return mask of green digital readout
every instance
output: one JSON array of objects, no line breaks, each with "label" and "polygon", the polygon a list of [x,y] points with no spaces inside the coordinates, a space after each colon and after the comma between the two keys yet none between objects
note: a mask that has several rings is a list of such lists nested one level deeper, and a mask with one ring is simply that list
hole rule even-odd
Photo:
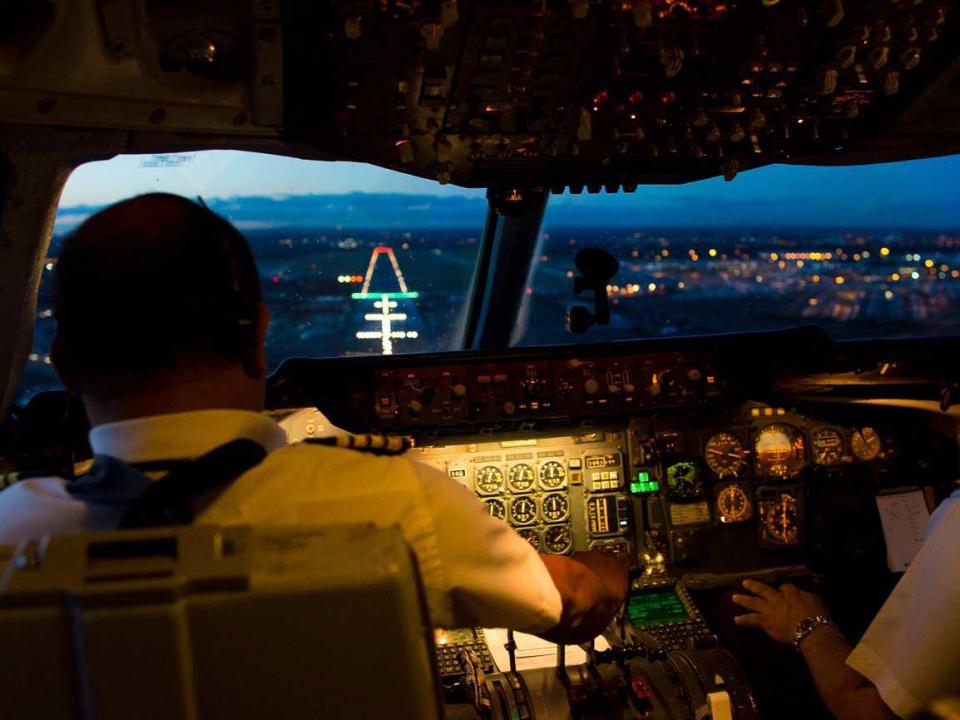
[{"label": "green digital readout", "polygon": [[635,594],[629,598],[627,608],[628,616],[633,626],[639,628],[658,625],[671,622],[680,622],[689,619],[689,615],[675,592],[671,589],[647,592]]}]

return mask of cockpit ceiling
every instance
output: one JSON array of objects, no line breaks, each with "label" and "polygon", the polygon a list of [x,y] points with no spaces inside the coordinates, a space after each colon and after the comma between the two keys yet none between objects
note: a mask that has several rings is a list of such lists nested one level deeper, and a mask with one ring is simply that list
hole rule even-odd
[{"label": "cockpit ceiling", "polygon": [[496,2],[488,0],[262,0],[255,2],[78,0],[62,3],[8,3],[0,13],[0,124],[39,124],[199,136],[198,144],[250,146],[250,140],[297,154],[365,161],[445,182],[476,186],[610,189],[654,182],[682,182],[777,162],[840,164],[900,159],[960,151],[960,9],[956,0],[748,0],[515,0]]}]

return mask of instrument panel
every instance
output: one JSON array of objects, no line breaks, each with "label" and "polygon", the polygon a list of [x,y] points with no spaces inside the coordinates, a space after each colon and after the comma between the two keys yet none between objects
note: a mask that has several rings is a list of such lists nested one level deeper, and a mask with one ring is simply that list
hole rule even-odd
[{"label": "instrument panel", "polygon": [[642,418],[632,419],[628,432],[635,502],[640,504],[648,543],[676,566],[722,572],[738,572],[756,568],[801,562],[807,519],[807,493],[811,482],[837,483],[846,473],[877,468],[900,456],[896,435],[882,427],[831,423],[773,407],[747,403],[726,413],[725,421],[664,419],[653,421]]},{"label": "instrument panel", "polygon": [[522,439],[492,440],[482,438],[483,442],[454,442],[440,446],[415,448],[417,459],[438,468],[473,492],[486,507],[489,514],[509,524],[538,551],[550,554],[566,554],[578,550],[599,548],[628,551],[631,522],[625,463],[626,441],[624,431],[595,430],[574,435],[527,437]]},{"label": "instrument panel", "polygon": [[566,435],[531,432],[454,436],[415,448],[416,458],[437,468],[469,489],[493,516],[510,525],[540,553],[563,554],[594,548],[661,553],[670,566],[682,570],[726,573],[801,563],[807,518],[807,489],[814,477],[837,477],[849,468],[869,468],[899,456],[896,436],[883,427],[826,422],[779,408],[747,403],[709,415],[674,412],[648,418],[637,416],[623,425],[615,423]]}]

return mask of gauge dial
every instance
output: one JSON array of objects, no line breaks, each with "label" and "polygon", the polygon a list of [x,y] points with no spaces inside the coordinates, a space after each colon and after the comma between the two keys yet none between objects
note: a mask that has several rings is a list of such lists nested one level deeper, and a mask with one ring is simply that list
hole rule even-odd
[{"label": "gauge dial", "polygon": [[729,477],[738,477],[745,466],[747,453],[740,439],[730,433],[722,432],[712,436],[706,443],[704,454],[707,466],[720,478]]},{"label": "gauge dial", "polygon": [[533,488],[536,478],[535,470],[530,465],[524,464],[519,464],[510,468],[508,476],[508,485],[513,492],[528,492]]},{"label": "gauge dial", "polygon": [[572,546],[572,535],[569,527],[565,525],[548,527],[544,533],[543,542],[545,550],[549,553],[558,554],[562,554],[568,552]]},{"label": "gauge dial", "polygon": [[843,438],[839,431],[831,428],[825,428],[816,432],[813,436],[812,440],[814,461],[820,465],[835,465],[841,462],[845,450]]},{"label": "gauge dial", "polygon": [[506,507],[502,499],[496,498],[491,498],[484,501],[488,512],[490,516],[497,518],[504,521],[506,517]]},{"label": "gauge dial", "polygon": [[519,497],[513,499],[510,504],[510,517],[513,524],[518,525],[529,525],[535,522],[537,518],[537,509],[535,500],[530,497]]},{"label": "gauge dial", "polygon": [[757,473],[762,476],[786,479],[796,477],[803,467],[805,459],[805,444],[803,435],[794,427],[784,424],[775,424],[763,428],[756,437],[754,447]]},{"label": "gauge dial", "polygon": [[702,485],[699,475],[699,470],[696,464],[686,461],[681,461],[669,466],[667,470],[667,485],[672,496],[677,499],[690,499],[698,497],[702,494]]},{"label": "gauge dial", "polygon": [[760,502],[761,522],[761,538],[765,543],[775,545],[795,545],[798,541],[798,508],[796,496],[788,492],[781,492]]},{"label": "gauge dial", "polygon": [[569,501],[565,494],[561,493],[552,493],[543,497],[541,505],[541,513],[546,522],[558,522],[566,519],[569,513]]},{"label": "gauge dial", "polygon": [[719,489],[716,502],[717,515],[722,523],[736,523],[745,521],[753,517],[753,504],[749,495],[744,487],[738,484],[729,484]]},{"label": "gauge dial", "polygon": [[476,474],[475,485],[478,492],[484,494],[491,494],[499,492],[503,489],[504,477],[502,470],[495,466],[488,465],[479,468]]},{"label": "gauge dial", "polygon": [[541,538],[539,532],[533,528],[524,528],[517,530],[518,535],[529,543],[535,550],[539,551],[541,546]]},{"label": "gauge dial", "polygon": [[539,473],[541,486],[546,489],[557,489],[564,485],[566,477],[566,472],[563,464],[558,461],[548,461],[540,466]]},{"label": "gauge dial", "polygon": [[864,427],[854,431],[851,438],[851,448],[854,455],[861,460],[866,461],[870,461],[875,459],[880,455],[882,448],[882,441],[877,431],[871,427]]}]

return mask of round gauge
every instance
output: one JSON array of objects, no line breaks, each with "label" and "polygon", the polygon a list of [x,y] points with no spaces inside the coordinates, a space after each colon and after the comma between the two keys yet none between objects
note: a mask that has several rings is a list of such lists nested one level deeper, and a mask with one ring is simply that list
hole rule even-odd
[{"label": "round gauge", "polygon": [[844,451],[844,441],[839,431],[831,428],[825,428],[818,431],[813,435],[812,440],[814,461],[820,465],[837,465],[842,459]]},{"label": "round gauge", "polygon": [[479,468],[476,473],[475,484],[477,491],[484,494],[493,494],[501,491],[503,487],[504,477],[502,470],[495,466],[488,465]]},{"label": "round gauge", "polygon": [[722,432],[712,436],[706,443],[704,454],[707,466],[719,477],[738,477],[746,463],[746,451],[740,439],[730,433]]},{"label": "round gauge", "polygon": [[549,527],[545,530],[543,540],[544,548],[548,553],[561,554],[568,552],[572,546],[572,535],[569,527],[564,525]]},{"label": "round gauge", "polygon": [[502,499],[496,498],[491,498],[484,501],[489,515],[501,520],[505,520],[506,516],[506,507]]},{"label": "round gauge", "polygon": [[546,522],[558,522],[566,519],[569,513],[569,501],[565,494],[561,493],[552,493],[544,496],[541,505],[541,513]]},{"label": "round gauge", "polygon": [[762,534],[765,541],[773,544],[786,545],[797,544],[798,538],[797,499],[789,493],[780,493],[779,497],[764,501],[761,508],[762,516]]},{"label": "round gauge", "polygon": [[699,470],[696,464],[686,461],[681,461],[669,466],[667,470],[667,486],[672,496],[678,499],[689,499],[699,497],[702,492],[702,484],[699,477]]},{"label": "round gauge", "polygon": [[511,490],[515,492],[525,492],[529,491],[533,488],[536,478],[535,470],[529,465],[525,464],[519,464],[510,468],[508,476],[508,484]]},{"label": "round gauge", "polygon": [[730,484],[721,488],[718,493],[716,503],[717,515],[722,523],[735,523],[749,520],[753,515],[753,504],[749,495],[743,486],[736,484]]},{"label": "round gauge", "polygon": [[524,528],[517,530],[518,535],[529,543],[535,550],[539,551],[541,546],[541,540],[539,532],[533,528]]},{"label": "round gauge", "polygon": [[758,433],[754,445],[757,472],[759,475],[784,479],[795,477],[803,469],[805,458],[804,450],[805,444],[803,435],[794,427],[784,424],[774,424],[764,428]]},{"label": "round gauge", "polygon": [[882,442],[879,435],[875,429],[871,427],[864,427],[854,431],[851,438],[851,448],[854,455],[861,460],[866,461],[870,461],[875,459],[880,455],[882,448]]},{"label": "round gauge", "polygon": [[537,518],[537,509],[535,500],[530,497],[519,497],[512,500],[510,504],[510,517],[513,524],[518,525],[529,525],[535,522]]},{"label": "round gauge", "polygon": [[566,478],[566,472],[562,463],[558,461],[548,461],[540,466],[539,473],[541,486],[547,489],[556,489],[563,486]]}]

